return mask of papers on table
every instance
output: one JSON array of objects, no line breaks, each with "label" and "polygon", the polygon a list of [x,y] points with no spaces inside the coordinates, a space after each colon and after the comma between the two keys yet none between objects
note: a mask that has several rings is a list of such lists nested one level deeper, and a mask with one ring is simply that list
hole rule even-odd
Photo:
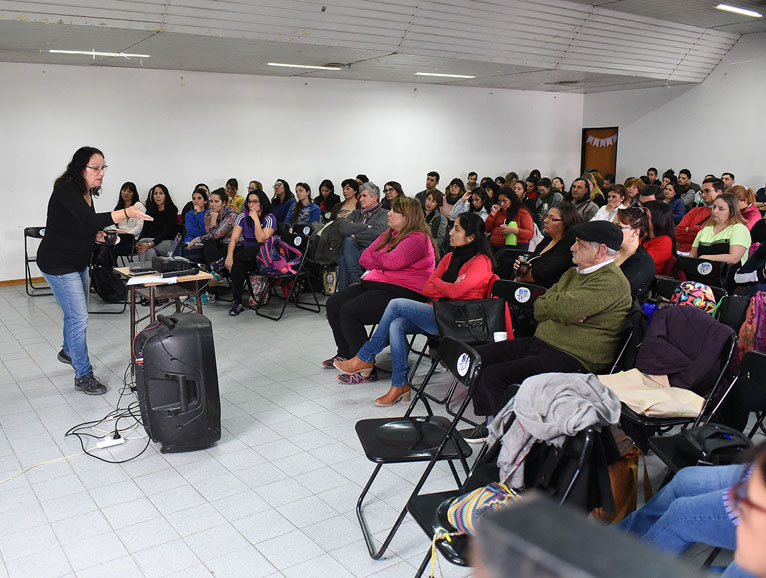
[{"label": "papers on table", "polygon": [[147,284],[173,284],[177,283],[177,277],[163,277],[160,275],[145,275],[141,276],[133,276],[128,279],[127,284],[128,286],[132,285]]}]

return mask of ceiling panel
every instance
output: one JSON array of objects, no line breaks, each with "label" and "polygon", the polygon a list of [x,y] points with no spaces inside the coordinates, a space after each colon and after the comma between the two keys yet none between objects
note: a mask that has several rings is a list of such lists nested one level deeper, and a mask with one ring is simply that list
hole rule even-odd
[{"label": "ceiling panel", "polygon": [[[678,82],[697,83],[705,79],[739,38],[739,34],[721,29],[755,24],[710,8],[709,0],[596,0],[592,2],[557,0],[102,0],[95,7],[84,0],[56,0],[45,2],[0,0],[0,61],[185,70],[511,88],[579,92],[629,85]],[[48,54],[51,48],[148,53],[152,58],[138,59],[77,57]],[[268,67],[270,61],[318,65],[344,63],[343,71],[311,71]],[[475,79],[450,79],[413,76],[418,71],[475,75]]]}]

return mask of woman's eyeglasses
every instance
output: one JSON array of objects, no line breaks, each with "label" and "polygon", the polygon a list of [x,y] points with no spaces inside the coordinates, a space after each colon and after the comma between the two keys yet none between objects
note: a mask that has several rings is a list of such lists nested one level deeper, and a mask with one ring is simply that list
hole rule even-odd
[{"label": "woman's eyeglasses", "polygon": [[563,219],[554,217],[549,214],[546,214],[544,218],[544,220],[546,220],[554,222],[559,222],[563,221]]},{"label": "woman's eyeglasses", "polygon": [[766,507],[756,504],[750,500],[747,494],[747,483],[749,478],[746,471],[742,478],[733,486],[731,488],[729,492],[729,498],[732,506],[736,511],[743,505],[760,512],[766,514]]},{"label": "woman's eyeglasses", "polygon": [[260,204],[260,201],[258,200],[249,200],[248,199],[247,204],[250,205]]}]

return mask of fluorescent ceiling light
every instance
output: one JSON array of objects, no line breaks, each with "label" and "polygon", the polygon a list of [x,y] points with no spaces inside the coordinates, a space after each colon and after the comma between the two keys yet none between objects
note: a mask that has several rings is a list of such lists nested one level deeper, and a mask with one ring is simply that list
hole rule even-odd
[{"label": "fluorescent ceiling light", "polygon": [[751,10],[741,8],[724,4],[720,4],[716,6],[717,9],[734,13],[742,15],[754,17],[759,18],[763,16],[761,13]]},{"label": "fluorescent ceiling light", "polygon": [[306,69],[329,70],[340,70],[343,68],[335,66],[326,66],[306,65],[279,63],[270,62],[266,64],[270,66],[281,67],[295,68]]},{"label": "fluorescent ceiling light", "polygon": [[470,75],[446,74],[438,73],[416,72],[415,75],[423,76],[436,77],[454,78],[465,79],[473,79],[477,77]]},{"label": "fluorescent ceiling light", "polygon": [[152,55],[144,54],[116,53],[112,52],[85,51],[65,50],[49,50],[49,53],[60,54],[83,55],[92,56],[95,60],[95,57],[112,57],[135,58],[150,58]]}]

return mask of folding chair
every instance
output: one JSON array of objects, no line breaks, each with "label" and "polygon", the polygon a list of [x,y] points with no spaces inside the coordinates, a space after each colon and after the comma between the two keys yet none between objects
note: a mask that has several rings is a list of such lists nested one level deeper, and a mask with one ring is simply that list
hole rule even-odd
[{"label": "folding chair", "polygon": [[[563,504],[572,498],[574,491],[594,483],[594,478],[589,474],[592,467],[591,459],[595,454],[594,450],[602,435],[593,428],[588,428],[568,438],[560,449],[540,442],[535,445],[527,458],[532,463],[525,472],[525,482],[527,489],[536,489]],[[456,531],[448,522],[447,511],[453,500],[461,495],[499,479],[499,473],[495,463],[501,445],[499,440],[493,447],[485,450],[479,457],[465,483],[458,490],[411,496],[406,509],[431,540],[439,534]],[[468,553],[471,536],[452,536],[450,540],[435,540],[436,550],[451,563],[461,566],[469,566]],[[415,575],[416,578],[422,575],[432,555],[430,548]],[[602,479],[608,482],[608,474],[594,472],[596,484]],[[611,493],[611,487],[602,489]],[[589,493],[580,491],[578,496]],[[577,504],[584,508],[585,504]]]},{"label": "folding chair", "polygon": [[712,287],[716,287],[722,290],[726,287],[726,278],[728,265],[720,261],[714,261],[703,258],[698,258],[686,256],[679,256],[677,264],[676,277],[685,280],[703,283]]},{"label": "folding chair", "polygon": [[[466,460],[473,451],[457,432],[456,426],[469,403],[481,369],[481,358],[474,349],[447,336],[440,344],[440,356],[451,372],[465,383],[469,391],[454,419],[434,415],[429,403],[423,395],[423,388],[417,391],[404,416],[400,418],[361,419],[356,425],[356,431],[367,458],[377,464],[360,495],[355,509],[370,556],[378,560],[386,551],[407,513],[407,506],[403,507],[396,521],[377,551],[362,509],[364,500],[384,464],[429,462],[411,494],[412,498],[419,493],[437,462],[446,460],[459,488],[462,482],[453,462],[459,460],[467,477],[469,468]],[[419,401],[423,402],[428,415],[412,417],[412,413]]]},{"label": "folding chair", "polygon": [[[661,276],[656,276],[650,288],[650,295],[656,300],[663,300],[667,303],[671,299],[675,290],[684,280]],[[700,281],[710,286],[717,303],[720,302],[723,297],[727,295],[726,289],[710,284],[704,281]]]},{"label": "folding chair", "polygon": [[514,337],[533,337],[536,326],[533,312],[534,302],[548,291],[544,287],[528,283],[506,280],[497,280],[492,287],[492,296],[501,298],[507,302],[510,309],[514,333]]},{"label": "folding chair", "polygon": [[749,296],[737,295],[724,295],[719,302],[715,317],[722,323],[731,327],[737,334],[745,320],[747,312],[751,299]]},{"label": "folding chair", "polygon": [[28,296],[32,297],[37,296],[45,296],[54,295],[49,286],[34,286],[33,279],[31,272],[30,264],[37,262],[37,255],[30,255],[28,239],[42,239],[45,233],[45,227],[26,227],[24,230],[24,251],[25,273],[25,290]]},{"label": "folding chair", "polygon": [[[268,292],[272,297],[276,297],[283,301],[280,313],[276,316],[260,311],[268,304],[259,304],[257,300],[254,309],[257,315],[278,321],[282,318],[289,302],[295,297],[295,304],[297,308],[317,313],[321,312],[321,307],[304,268],[306,254],[309,248],[310,236],[303,234],[292,234],[288,233],[282,238],[285,242],[302,252],[298,266],[295,273],[287,273],[279,275],[264,275],[267,280],[267,287],[263,290]],[[287,296],[279,295],[275,288],[277,279],[282,283],[291,283]],[[313,299],[313,303],[300,301],[299,294],[309,292]],[[246,285],[252,293],[252,288],[248,278]]]}]

